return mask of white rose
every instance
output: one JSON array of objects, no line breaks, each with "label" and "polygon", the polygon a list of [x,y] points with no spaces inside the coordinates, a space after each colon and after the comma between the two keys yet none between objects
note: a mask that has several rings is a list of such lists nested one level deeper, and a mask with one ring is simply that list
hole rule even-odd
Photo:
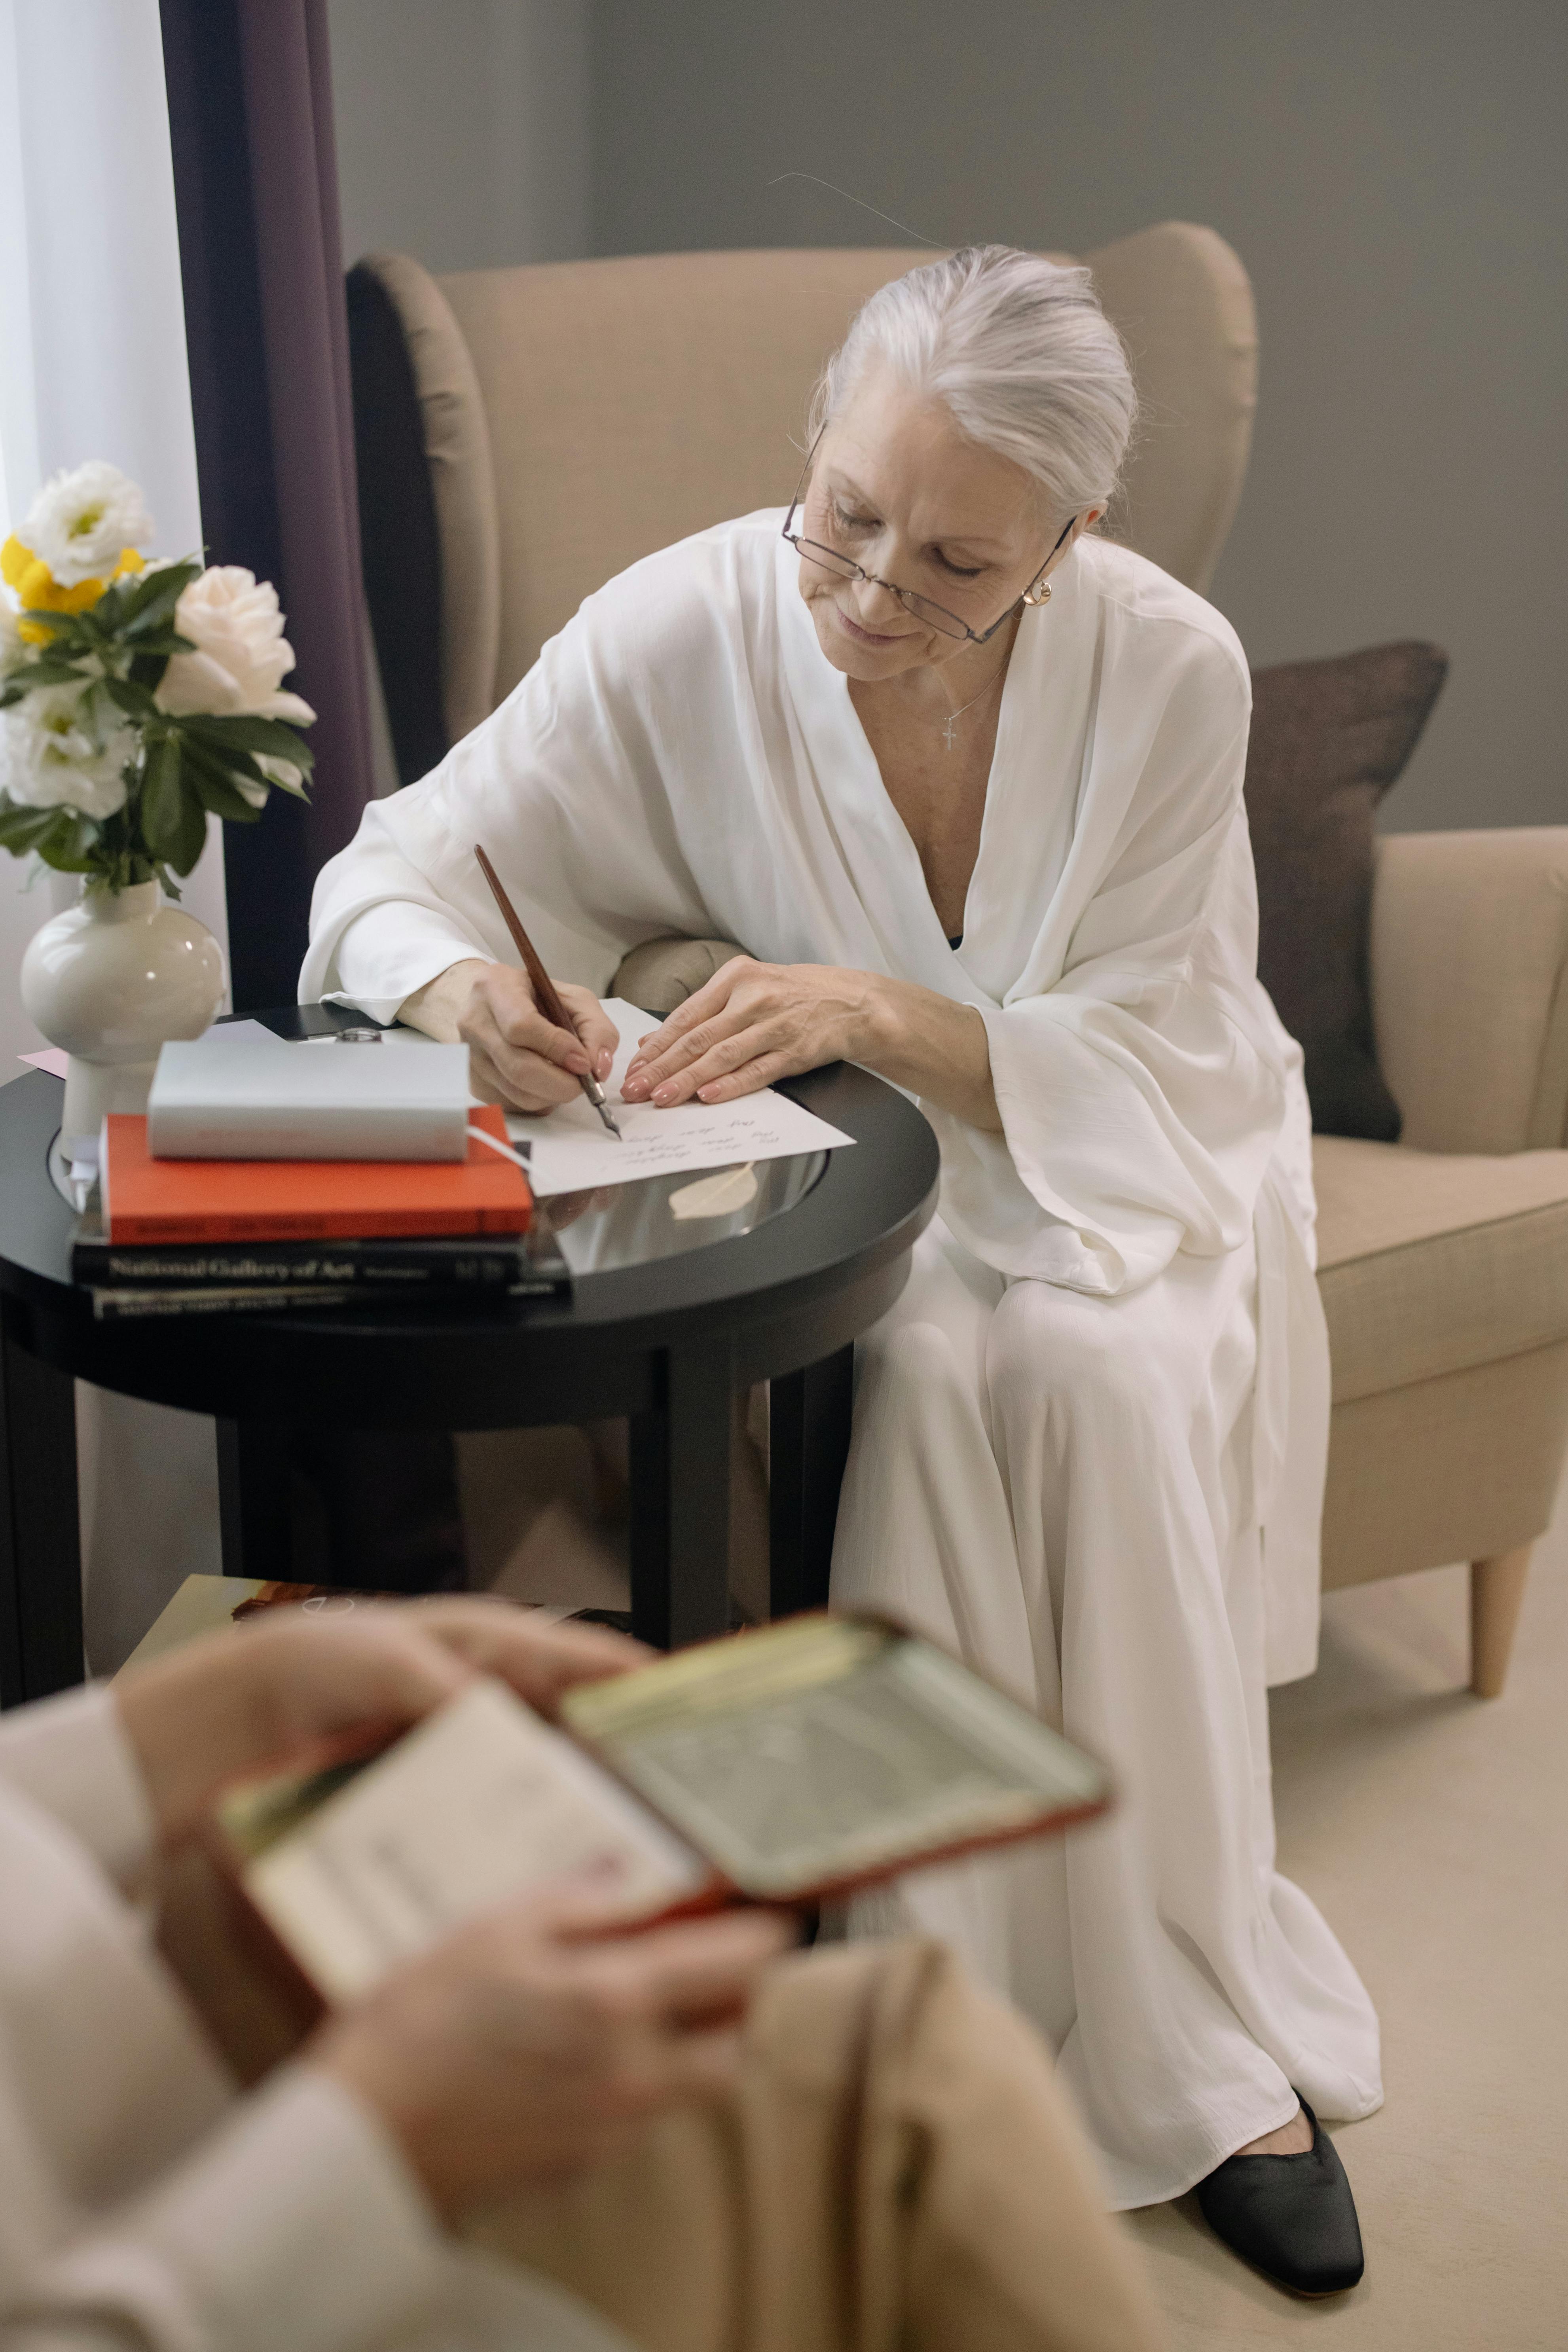
[{"label": "white rose", "polygon": [[58,587],[70,588],[89,579],[109,579],[126,546],[142,549],[155,532],[140,488],[112,466],[102,461],[93,461],[55,477],[38,494],[16,536],[47,567]]},{"label": "white rose", "polygon": [[32,807],[68,806],[97,820],[110,816],[123,805],[127,793],[122,770],[137,750],[137,731],[117,719],[103,726],[91,688],[65,686],[35,689],[0,718],[0,789],[13,804]]},{"label": "white rose", "polygon": [[155,697],[160,707],[174,715],[258,716],[306,725],[316,714],[300,697],[279,689],[282,677],[294,667],[295,656],[283,636],[284,623],[275,588],[239,566],[211,567],[181,593],[173,623],[177,633],[190,639],[197,650],[171,656]]},{"label": "white rose", "polygon": [[5,596],[0,595],[0,678],[28,658],[34,650],[21,637],[16,612]]}]

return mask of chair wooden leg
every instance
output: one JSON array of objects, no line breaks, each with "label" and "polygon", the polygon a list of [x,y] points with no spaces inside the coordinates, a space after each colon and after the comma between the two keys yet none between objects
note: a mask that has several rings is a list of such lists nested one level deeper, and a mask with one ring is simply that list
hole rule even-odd
[{"label": "chair wooden leg", "polygon": [[1471,1658],[1471,1690],[1478,1696],[1490,1699],[1500,1695],[1505,1683],[1532,1548],[1529,1545],[1472,1563],[1470,1570]]}]

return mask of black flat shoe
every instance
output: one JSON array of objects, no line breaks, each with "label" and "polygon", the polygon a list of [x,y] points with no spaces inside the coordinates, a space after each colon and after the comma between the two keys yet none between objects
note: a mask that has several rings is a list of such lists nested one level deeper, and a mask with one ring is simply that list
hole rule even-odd
[{"label": "black flat shoe", "polygon": [[1304,2098],[1300,2104],[1314,2132],[1311,2150],[1293,2155],[1234,2155],[1198,2184],[1196,2193],[1204,2216],[1215,2233],[1234,2252],[1277,2284],[1302,2295],[1325,2295],[1344,2291],[1358,2284],[1365,2268],[1359,2225],[1350,2185],[1339,2156]]}]

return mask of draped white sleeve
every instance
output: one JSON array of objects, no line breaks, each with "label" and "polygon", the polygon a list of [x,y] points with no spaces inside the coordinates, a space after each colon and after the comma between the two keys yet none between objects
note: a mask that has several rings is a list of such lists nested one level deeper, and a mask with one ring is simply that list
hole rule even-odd
[{"label": "draped white sleeve", "polygon": [[[1114,787],[1087,790],[1059,894],[1073,914],[1058,974],[1045,940],[998,1005],[982,1004],[1003,1136],[988,1135],[926,1105],[944,1148],[943,1215],[968,1248],[999,1271],[1111,1296],[1163,1271],[1178,1250],[1212,1256],[1243,1243],[1284,1115],[1286,1071],[1256,982],[1256,893],[1241,792],[1249,700],[1246,671],[1212,635],[1180,629],[1138,644],[1141,694],[1119,697],[1111,673],[1127,656],[1121,617],[1113,608],[1106,621],[1100,719],[1122,740],[1093,741],[1089,761],[1112,771]],[[1083,873],[1094,883],[1080,905]]]},{"label": "draped white sleeve", "polygon": [[[387,1021],[405,997],[455,961],[472,957],[515,962],[515,953],[473,855],[475,842],[486,846],[551,972],[604,992],[622,956],[640,940],[671,931],[700,937],[711,928],[684,849],[682,815],[668,774],[680,751],[665,741],[671,717],[701,709],[716,656],[722,658],[694,570],[655,556],[593,595],[506,701],[423,782],[368,807],[354,842],[322,869],[313,896],[310,946],[300,979],[300,1001],[338,996]],[[674,682],[674,712],[660,689]]]}]

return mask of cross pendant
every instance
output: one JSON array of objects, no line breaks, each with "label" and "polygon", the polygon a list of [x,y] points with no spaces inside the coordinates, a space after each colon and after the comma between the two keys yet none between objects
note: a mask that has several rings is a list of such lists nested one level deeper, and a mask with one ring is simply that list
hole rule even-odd
[{"label": "cross pendant", "polygon": [[952,714],[944,720],[943,730],[945,745],[950,751],[953,747],[955,737],[955,714]]}]

